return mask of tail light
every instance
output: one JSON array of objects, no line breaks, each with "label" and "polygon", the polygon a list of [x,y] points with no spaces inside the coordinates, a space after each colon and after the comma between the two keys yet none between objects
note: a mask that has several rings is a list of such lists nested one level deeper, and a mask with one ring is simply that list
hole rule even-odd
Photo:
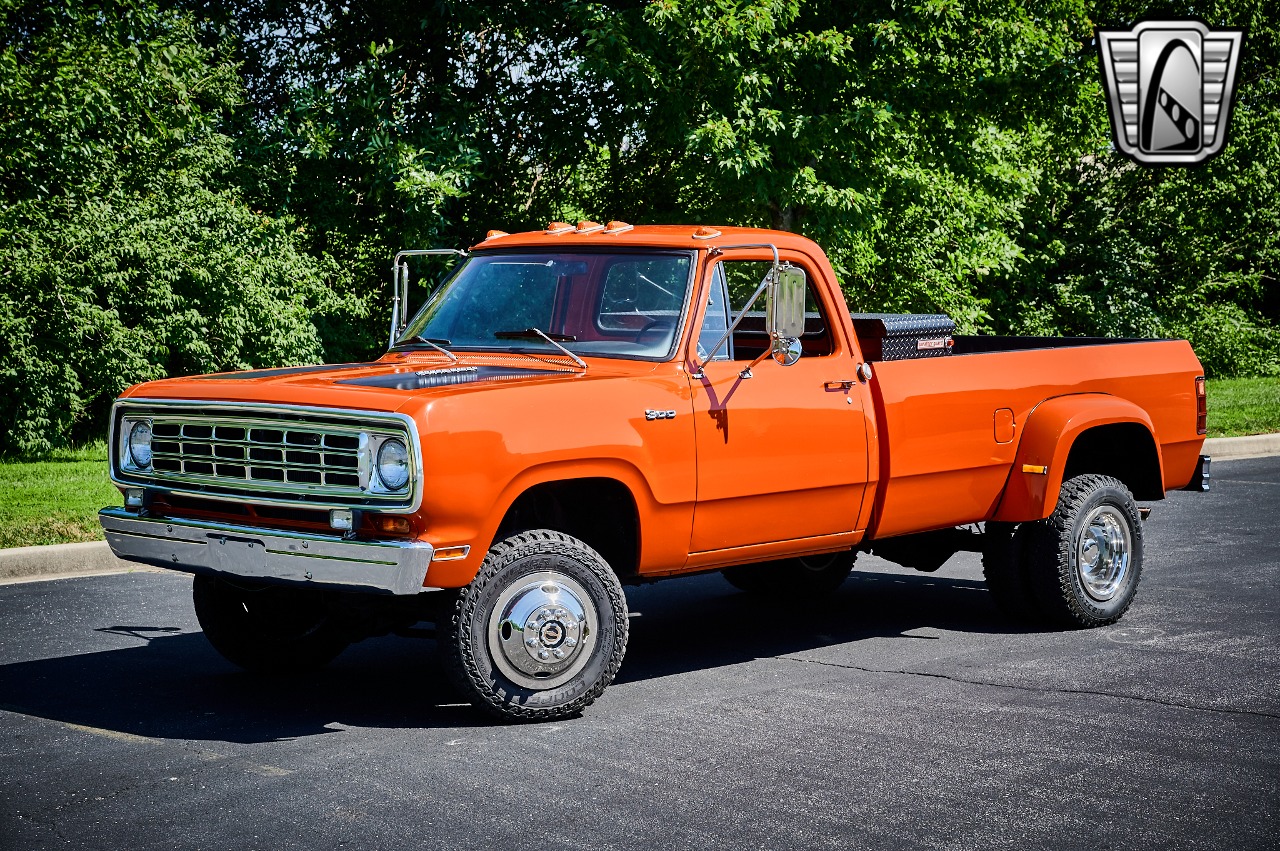
[{"label": "tail light", "polygon": [[1196,418],[1197,434],[1203,435],[1207,433],[1207,399],[1205,378],[1203,376],[1195,378],[1197,420]]}]

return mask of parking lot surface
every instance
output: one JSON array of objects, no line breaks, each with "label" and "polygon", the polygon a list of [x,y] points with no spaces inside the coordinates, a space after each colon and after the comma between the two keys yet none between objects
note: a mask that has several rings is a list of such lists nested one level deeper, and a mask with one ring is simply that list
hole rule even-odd
[{"label": "parking lot surface", "polygon": [[977,556],[961,554],[935,574],[918,574],[865,555],[836,596],[818,603],[756,602],[713,575],[627,589],[634,617],[628,655],[618,680],[581,718],[535,726],[502,726],[475,712],[445,682],[430,639],[385,638],[354,645],[323,673],[305,679],[264,679],[240,673],[209,649],[191,610],[189,577],[161,572],[0,585],[0,848],[224,849],[575,848],[1275,848],[1280,828],[1280,458],[1218,462],[1211,494],[1176,493],[1157,505],[1146,527],[1146,563],[1136,605],[1118,625],[1091,631],[1033,631],[1001,620],[987,597]]}]

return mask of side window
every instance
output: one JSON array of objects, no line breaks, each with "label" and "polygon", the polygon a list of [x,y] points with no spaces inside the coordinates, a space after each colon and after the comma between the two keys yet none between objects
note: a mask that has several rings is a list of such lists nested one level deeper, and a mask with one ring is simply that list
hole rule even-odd
[{"label": "side window", "polygon": [[[746,304],[769,272],[772,264],[768,261],[723,261],[716,268],[722,268],[728,294],[730,322]],[[834,342],[830,330],[831,324],[817,294],[812,276],[808,276],[805,310],[806,314],[805,331],[801,338],[803,357],[825,356],[834,353]],[[736,360],[755,360],[769,344],[765,330],[765,296],[756,301],[733,335],[734,348],[732,358]]]},{"label": "side window", "polygon": [[[706,359],[711,352],[711,348],[720,340],[729,326],[730,319],[728,291],[722,263],[714,267],[710,294],[698,340],[698,356],[700,360]],[[733,360],[733,341],[731,337],[717,350],[712,360]]]}]

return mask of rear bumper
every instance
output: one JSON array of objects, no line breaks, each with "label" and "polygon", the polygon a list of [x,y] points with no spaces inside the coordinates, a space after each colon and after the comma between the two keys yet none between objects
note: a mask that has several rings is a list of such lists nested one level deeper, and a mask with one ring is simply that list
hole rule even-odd
[{"label": "rear bumper", "polygon": [[119,507],[102,509],[98,515],[108,543],[115,555],[122,559],[190,573],[208,573],[326,588],[404,595],[420,593],[434,550],[430,544],[418,541],[357,541],[331,536],[273,530],[202,521],[148,518]]}]

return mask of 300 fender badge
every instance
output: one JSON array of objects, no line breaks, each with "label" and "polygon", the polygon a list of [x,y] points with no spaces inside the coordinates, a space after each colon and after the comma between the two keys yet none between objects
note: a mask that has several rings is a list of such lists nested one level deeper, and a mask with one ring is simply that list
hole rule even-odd
[{"label": "300 fender badge", "polygon": [[647,409],[645,412],[645,419],[649,421],[664,419],[674,419],[676,416],[676,410],[651,410]]}]

